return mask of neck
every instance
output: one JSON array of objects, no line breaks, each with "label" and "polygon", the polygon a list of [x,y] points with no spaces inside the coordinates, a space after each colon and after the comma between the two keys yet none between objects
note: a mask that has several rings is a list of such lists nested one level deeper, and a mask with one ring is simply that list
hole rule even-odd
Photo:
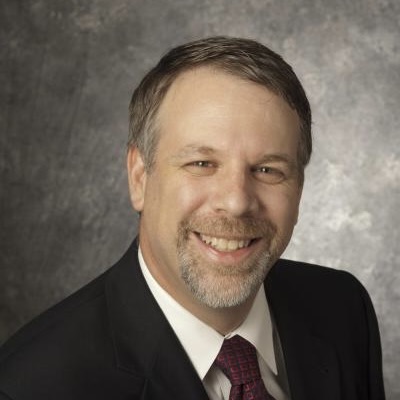
[{"label": "neck", "polygon": [[194,315],[219,333],[224,336],[236,329],[241,325],[246,318],[254,301],[255,295],[254,295],[244,303],[235,307],[223,308],[212,308],[198,303],[188,304],[181,304],[186,308]]},{"label": "neck", "polygon": [[147,268],[152,276],[163,289],[171,296],[183,307],[196,317],[215,330],[219,333],[224,336],[239,327],[243,322],[247,316],[253,304],[257,291],[249,296],[243,303],[233,307],[216,308],[210,307],[196,299],[193,294],[186,285],[181,278],[171,279],[170,274],[157,268],[158,263],[147,250],[147,246],[141,240],[141,252]]}]

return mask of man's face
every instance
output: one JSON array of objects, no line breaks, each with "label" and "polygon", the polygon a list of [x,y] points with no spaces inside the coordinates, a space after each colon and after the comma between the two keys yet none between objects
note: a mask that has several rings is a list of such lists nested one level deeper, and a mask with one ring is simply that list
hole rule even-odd
[{"label": "man's face", "polygon": [[141,159],[136,149],[130,150],[128,160],[131,194],[134,207],[141,212],[140,227],[140,244],[145,261],[152,274],[162,287],[184,306],[198,303],[214,308],[231,307],[251,301],[272,265],[287,246],[297,219],[301,188],[297,156],[300,134],[299,118],[283,99],[262,87],[218,70],[203,67],[181,74],[170,88],[160,108],[158,115],[159,140],[153,169],[149,173],[145,173]]}]

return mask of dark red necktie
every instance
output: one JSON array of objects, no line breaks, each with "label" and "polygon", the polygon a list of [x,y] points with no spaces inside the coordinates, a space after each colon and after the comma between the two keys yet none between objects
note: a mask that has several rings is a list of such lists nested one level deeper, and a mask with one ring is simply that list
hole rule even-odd
[{"label": "dark red necktie", "polygon": [[229,397],[229,400],[274,400],[274,398],[268,393],[262,380],[257,358],[256,350],[252,344],[245,339],[238,335],[229,339],[225,339],[218,355],[214,363],[219,367],[228,378],[232,385]]}]

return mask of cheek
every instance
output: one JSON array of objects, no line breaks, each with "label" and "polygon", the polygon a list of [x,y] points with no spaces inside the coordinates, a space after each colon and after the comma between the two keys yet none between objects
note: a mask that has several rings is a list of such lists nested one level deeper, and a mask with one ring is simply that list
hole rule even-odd
[{"label": "cheek", "polygon": [[293,228],[297,221],[299,201],[298,195],[293,193],[289,194],[283,193],[278,193],[275,195],[270,195],[266,207],[268,214],[272,221],[276,224],[278,229],[281,233],[290,231],[291,232]]},{"label": "cheek", "polygon": [[172,197],[173,206],[176,210],[177,207],[182,216],[184,217],[196,211],[206,202],[207,196],[206,186],[200,185],[195,182],[189,182],[185,179],[181,179],[173,184]]},{"label": "cheek", "polygon": [[177,228],[181,221],[189,217],[199,209],[207,196],[204,189],[198,185],[194,185],[192,182],[188,182],[184,179],[160,179],[155,183],[148,185],[147,201],[147,210],[146,210],[152,221],[152,229],[156,231],[159,235],[171,237],[176,237]]}]

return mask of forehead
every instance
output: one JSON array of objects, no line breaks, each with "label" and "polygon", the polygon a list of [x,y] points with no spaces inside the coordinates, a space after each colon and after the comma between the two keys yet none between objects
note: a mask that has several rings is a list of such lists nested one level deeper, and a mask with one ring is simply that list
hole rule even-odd
[{"label": "forehead", "polygon": [[181,73],[170,87],[160,107],[157,117],[157,125],[160,135],[160,141],[169,137],[178,148],[180,142],[202,138],[208,141],[218,141],[219,145],[225,138],[226,145],[233,146],[232,140],[242,140],[247,137],[252,138],[259,134],[267,138],[272,135],[284,141],[292,136],[297,140],[300,125],[297,113],[287,104],[285,100],[263,86],[211,67],[201,67]]},{"label": "forehead", "polygon": [[[161,104],[161,108],[165,108],[165,104],[172,103],[176,103],[183,100],[184,104],[190,105],[186,99],[195,100],[206,99],[224,100],[233,92],[240,92],[242,101],[255,101],[255,94],[259,94],[259,98],[263,97],[269,97],[274,94],[267,87],[235,74],[224,70],[218,66],[206,65],[190,69],[179,74],[172,83]],[[246,90],[250,95],[244,97]]]}]

